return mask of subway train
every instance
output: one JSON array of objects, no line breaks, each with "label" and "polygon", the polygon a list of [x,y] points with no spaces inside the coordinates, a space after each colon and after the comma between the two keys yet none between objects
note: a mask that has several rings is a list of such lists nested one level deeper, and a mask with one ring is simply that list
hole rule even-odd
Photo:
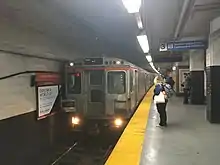
[{"label": "subway train", "polygon": [[64,83],[65,89],[63,93],[62,107],[66,112],[70,114],[70,122],[74,131],[80,131],[84,130],[91,131],[99,131],[103,129],[117,130],[124,127],[127,123],[145,94],[152,85],[156,74],[151,73],[124,60],[116,58],[102,57],[95,57],[93,58],[81,58],[65,64],[64,69]]}]

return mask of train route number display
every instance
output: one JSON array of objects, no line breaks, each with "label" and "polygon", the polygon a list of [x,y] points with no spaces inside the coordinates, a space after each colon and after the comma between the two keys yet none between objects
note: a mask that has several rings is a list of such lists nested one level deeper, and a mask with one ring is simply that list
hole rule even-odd
[{"label": "train route number display", "polygon": [[54,105],[59,93],[59,85],[53,85],[49,86],[40,86],[37,88],[38,96],[38,118],[40,118],[46,116],[50,114],[54,106]]}]

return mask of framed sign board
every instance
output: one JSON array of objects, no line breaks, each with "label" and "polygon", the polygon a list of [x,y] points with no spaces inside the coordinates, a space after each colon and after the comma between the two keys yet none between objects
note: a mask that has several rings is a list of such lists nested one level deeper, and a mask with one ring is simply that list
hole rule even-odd
[{"label": "framed sign board", "polygon": [[183,93],[183,87],[181,85],[185,80],[186,75],[190,73],[189,69],[179,69],[179,92],[182,93]]},{"label": "framed sign board", "polygon": [[46,117],[54,113],[56,109],[55,106],[55,104],[59,98],[59,90],[60,86],[58,85],[46,85],[44,86],[39,86],[36,88],[37,96],[37,116],[38,120]]}]

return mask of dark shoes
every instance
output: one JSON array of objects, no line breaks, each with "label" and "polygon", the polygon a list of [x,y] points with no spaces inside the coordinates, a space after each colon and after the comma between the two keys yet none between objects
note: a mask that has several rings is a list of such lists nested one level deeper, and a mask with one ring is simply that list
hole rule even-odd
[{"label": "dark shoes", "polygon": [[163,127],[167,127],[167,124],[159,124],[159,126]]}]

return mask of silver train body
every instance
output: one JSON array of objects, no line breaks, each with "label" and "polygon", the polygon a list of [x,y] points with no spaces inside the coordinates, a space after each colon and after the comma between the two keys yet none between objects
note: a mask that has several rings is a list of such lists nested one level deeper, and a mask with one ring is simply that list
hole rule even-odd
[{"label": "silver train body", "polygon": [[152,85],[155,74],[150,73],[126,61],[120,59],[114,58],[100,57],[102,58],[84,58],[76,60],[65,65],[65,96],[63,100],[63,109],[72,115],[71,121],[75,128],[81,128],[82,125],[91,125],[91,123],[113,127],[120,127],[126,123],[133,113],[141,100],[148,90]]}]

